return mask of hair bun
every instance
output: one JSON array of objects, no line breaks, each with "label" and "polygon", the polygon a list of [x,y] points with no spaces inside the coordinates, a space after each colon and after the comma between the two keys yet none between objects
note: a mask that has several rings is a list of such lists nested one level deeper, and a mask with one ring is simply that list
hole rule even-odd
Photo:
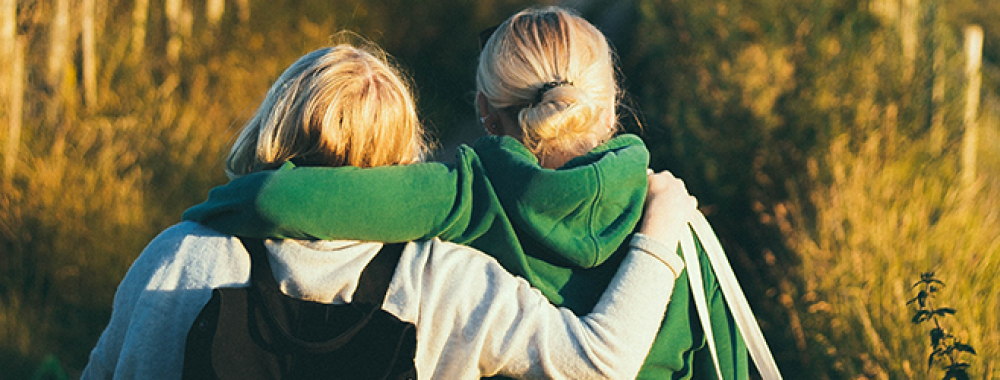
[{"label": "hair bun", "polygon": [[612,136],[616,128],[616,105],[618,101],[618,88],[615,78],[614,55],[604,35],[595,27],[584,19],[559,7],[544,7],[525,10],[513,16],[499,26],[483,47],[476,73],[477,90],[484,95],[489,106],[499,110],[508,109],[517,112],[517,121],[521,130],[520,141],[543,162],[547,157],[554,164],[566,157],[583,154]]},{"label": "hair bun", "polygon": [[[595,133],[595,126],[600,125],[601,107],[584,89],[559,82],[550,82],[553,86],[547,89],[543,86],[539,91],[542,96],[538,101],[521,110],[518,115],[518,121],[524,132],[524,144],[535,153],[543,155],[556,151],[571,151],[581,153],[576,145],[583,141],[590,141],[589,136]],[[582,151],[589,150],[590,146]]]}]

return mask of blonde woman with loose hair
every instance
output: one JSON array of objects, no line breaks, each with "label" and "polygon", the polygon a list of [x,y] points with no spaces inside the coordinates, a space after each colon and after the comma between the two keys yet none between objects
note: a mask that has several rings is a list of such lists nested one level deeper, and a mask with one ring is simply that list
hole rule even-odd
[{"label": "blonde woman with loose hair", "polygon": [[275,169],[288,161],[301,165],[370,167],[412,163],[420,160],[425,153],[426,145],[423,129],[419,122],[409,83],[397,73],[380,50],[370,48],[366,51],[346,44],[314,51],[304,56],[290,66],[276,81],[255,114],[240,133],[227,160],[227,174],[232,178],[267,169]]},{"label": "blonde woman with loose hair", "polygon": [[[581,17],[557,6],[522,10],[483,35],[477,72],[477,114],[488,133],[471,146],[459,146],[454,164],[430,163],[360,170],[286,167],[233,181],[213,192],[207,201],[186,211],[184,219],[201,222],[223,232],[268,237],[403,241],[433,237],[474,247],[496,258],[510,272],[525,278],[554,304],[566,307],[581,316],[593,309],[622,258],[627,241],[639,223],[643,211],[649,155],[640,137],[618,133],[617,116],[621,95],[616,80],[615,55],[601,31]],[[680,282],[672,300],[639,377],[646,379],[681,378],[714,372],[713,357],[718,357],[724,379],[748,378],[747,350],[720,292],[714,271],[702,271],[718,355],[711,355],[698,318],[692,318],[692,298],[686,282]]]},{"label": "blonde woman with loose hair", "polygon": [[[471,248],[435,239],[410,242],[403,247],[379,310],[397,324],[415,327],[415,347],[397,346],[397,340],[381,343],[396,349],[392,364],[414,370],[418,379],[477,379],[483,376],[574,379],[635,377],[668,303],[674,282],[685,266],[668,245],[684,232],[684,224],[675,214],[695,212],[696,201],[686,191],[683,182],[666,173],[650,175],[649,210],[636,236],[630,238],[619,268],[606,291],[601,288],[598,301],[581,317],[552,305],[525,281],[507,272],[495,259]],[[256,115],[247,124],[234,146],[227,166],[235,181],[259,181],[272,169],[288,172],[335,166],[354,174],[438,170],[433,165],[415,164],[426,146],[407,82],[378,50],[340,45],[311,52],[291,65],[272,86]],[[186,337],[205,328],[196,320],[217,287],[248,287],[251,262],[242,237],[220,232],[188,220],[167,229],[151,242],[133,264],[116,292],[111,321],[92,352],[82,379],[139,378],[172,378],[208,372],[185,360]],[[370,283],[361,281],[363,271],[384,245],[370,240],[262,240],[275,279],[284,293],[303,300],[332,304],[348,303]],[[347,197],[336,186],[320,183],[318,197]],[[363,379],[388,368],[370,368],[361,360],[352,364]],[[434,210],[411,210],[406,220],[434,220]],[[420,186],[418,182],[395,182],[392,186]],[[327,374],[331,378],[355,378],[340,372]],[[353,196],[372,201],[370,194],[354,192]],[[250,358],[244,371],[261,361]],[[316,328],[301,330],[297,326],[290,331],[324,331]],[[319,336],[297,337],[314,342]],[[279,346],[267,340],[260,347]],[[229,354],[246,356],[247,349]],[[349,223],[361,217],[345,216]]]}]

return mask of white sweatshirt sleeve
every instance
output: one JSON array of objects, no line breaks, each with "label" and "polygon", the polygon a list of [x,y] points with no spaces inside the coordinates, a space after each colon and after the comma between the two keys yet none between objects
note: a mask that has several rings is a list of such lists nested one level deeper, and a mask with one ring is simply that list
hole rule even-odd
[{"label": "white sweatshirt sleeve", "polygon": [[82,379],[180,379],[183,365],[184,346],[188,330],[203,306],[209,300],[213,287],[245,285],[249,279],[249,259],[245,252],[238,250],[238,241],[191,222],[184,222],[167,229],[149,244],[133,264],[119,286],[114,301],[111,320],[91,353],[89,361],[82,374]]},{"label": "white sweatshirt sleeve", "polygon": [[421,378],[471,379],[499,374],[519,378],[583,379],[598,378],[629,379],[636,376],[650,348],[670,298],[675,280],[683,268],[683,262],[675,252],[647,237],[639,235],[631,242],[632,248],[600,300],[590,314],[579,317],[567,309],[554,307],[523,279],[509,274],[492,258],[468,248],[436,241],[408,250],[401,262],[414,267],[397,271],[384,307],[404,320],[415,321],[418,332],[417,368]]}]

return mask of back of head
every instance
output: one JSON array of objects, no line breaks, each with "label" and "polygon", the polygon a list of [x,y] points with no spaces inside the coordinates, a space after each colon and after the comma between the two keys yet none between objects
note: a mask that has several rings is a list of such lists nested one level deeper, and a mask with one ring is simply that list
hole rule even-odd
[{"label": "back of head", "polygon": [[273,169],[290,160],[299,165],[346,166],[368,167],[409,163],[420,160],[426,148],[423,129],[418,119],[409,82],[388,61],[386,55],[376,48],[361,48],[344,44],[317,50],[303,56],[289,67],[271,87],[257,112],[244,128],[233,147],[227,161],[227,173],[233,178],[261,170]]},{"label": "back of head", "polygon": [[477,70],[477,88],[494,108],[514,112],[522,133],[522,142],[541,159],[550,155],[575,156],[586,152],[610,138],[616,130],[616,109],[619,93],[615,78],[615,69],[613,53],[604,35],[591,24],[582,18],[558,7],[527,9],[514,15],[499,26],[483,47]]}]

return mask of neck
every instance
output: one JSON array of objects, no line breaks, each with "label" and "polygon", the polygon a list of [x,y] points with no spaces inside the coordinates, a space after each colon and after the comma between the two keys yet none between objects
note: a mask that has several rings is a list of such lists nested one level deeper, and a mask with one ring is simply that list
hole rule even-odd
[{"label": "neck", "polygon": [[580,155],[573,153],[559,151],[561,152],[551,152],[547,154],[538,156],[540,166],[547,169],[556,169],[564,165],[565,163]]}]

